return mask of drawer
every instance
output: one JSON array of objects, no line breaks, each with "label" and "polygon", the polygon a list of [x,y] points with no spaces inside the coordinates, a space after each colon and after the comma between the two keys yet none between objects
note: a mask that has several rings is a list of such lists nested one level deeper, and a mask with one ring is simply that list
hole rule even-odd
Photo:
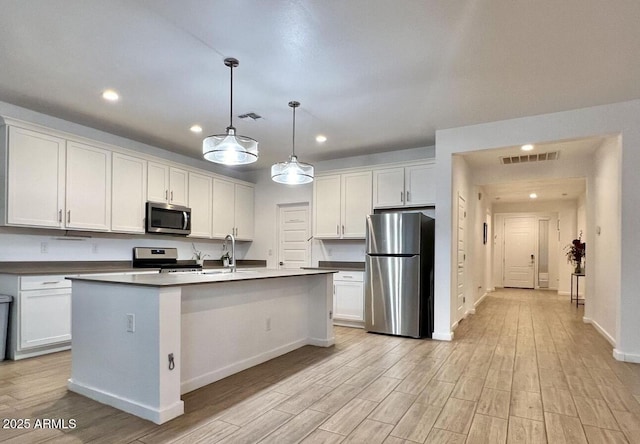
[{"label": "drawer", "polygon": [[334,278],[335,281],[346,281],[359,282],[363,282],[364,278],[364,272],[358,271],[349,272],[345,271],[341,271],[335,275]]},{"label": "drawer", "polygon": [[71,288],[71,281],[66,279],[65,280],[65,275],[43,275],[39,276],[22,276],[20,279],[20,290],[41,290],[46,289],[67,288]]}]

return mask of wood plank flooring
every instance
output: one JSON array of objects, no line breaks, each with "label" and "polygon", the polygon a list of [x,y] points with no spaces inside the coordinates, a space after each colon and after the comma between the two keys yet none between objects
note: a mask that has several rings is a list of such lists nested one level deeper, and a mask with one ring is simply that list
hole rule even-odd
[{"label": "wood plank flooring", "polygon": [[[487,297],[472,316],[461,322],[451,343],[368,334],[358,329],[336,328],[336,346],[329,348],[306,347],[185,395],[185,415],[159,426],[66,391],[66,382],[70,372],[70,351],[16,362],[0,362],[0,427],[9,424],[7,419],[30,419],[30,429],[0,428],[0,441],[8,443],[234,443],[463,443],[640,443],[640,365],[614,361],[611,346],[589,325],[582,323],[583,309],[550,291],[498,290]],[[75,420],[76,428],[35,428],[35,421],[47,419]]]}]

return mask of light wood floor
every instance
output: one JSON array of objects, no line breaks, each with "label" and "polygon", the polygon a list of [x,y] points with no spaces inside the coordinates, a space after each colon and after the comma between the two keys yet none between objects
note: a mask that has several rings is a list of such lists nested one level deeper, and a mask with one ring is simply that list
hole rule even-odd
[{"label": "light wood floor", "polygon": [[[159,443],[368,443],[561,443],[640,443],[640,365],[616,362],[612,357],[612,347],[589,325],[582,323],[583,310],[550,292],[500,290],[487,297],[473,315],[460,324],[451,343],[367,334],[358,329],[336,328],[336,346],[328,349],[306,347],[183,396],[187,413],[161,427],[66,391],[70,369],[69,351],[27,360],[0,364],[0,417],[31,419],[32,429],[0,429],[0,441],[22,443],[50,442]],[[74,430],[33,429],[36,420],[47,418],[75,419],[77,426]]]}]

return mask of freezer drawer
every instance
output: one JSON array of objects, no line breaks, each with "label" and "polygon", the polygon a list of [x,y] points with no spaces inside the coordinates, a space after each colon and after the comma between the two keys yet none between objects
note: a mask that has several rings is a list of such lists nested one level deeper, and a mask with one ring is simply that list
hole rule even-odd
[{"label": "freezer drawer", "polygon": [[392,256],[367,256],[366,258],[365,289],[365,330],[372,332],[414,337],[420,337],[421,306],[420,293],[420,255],[406,257]]}]

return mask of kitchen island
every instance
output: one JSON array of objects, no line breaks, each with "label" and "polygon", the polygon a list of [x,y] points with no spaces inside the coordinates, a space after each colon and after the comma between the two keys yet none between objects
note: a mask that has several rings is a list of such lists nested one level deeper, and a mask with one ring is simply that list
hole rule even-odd
[{"label": "kitchen island", "polygon": [[159,424],[183,414],[184,408],[180,395],[306,345],[328,347],[334,344],[332,320],[333,270],[280,270],[256,269],[228,272],[93,276],[72,277],[72,370],[68,386],[70,390]]}]

